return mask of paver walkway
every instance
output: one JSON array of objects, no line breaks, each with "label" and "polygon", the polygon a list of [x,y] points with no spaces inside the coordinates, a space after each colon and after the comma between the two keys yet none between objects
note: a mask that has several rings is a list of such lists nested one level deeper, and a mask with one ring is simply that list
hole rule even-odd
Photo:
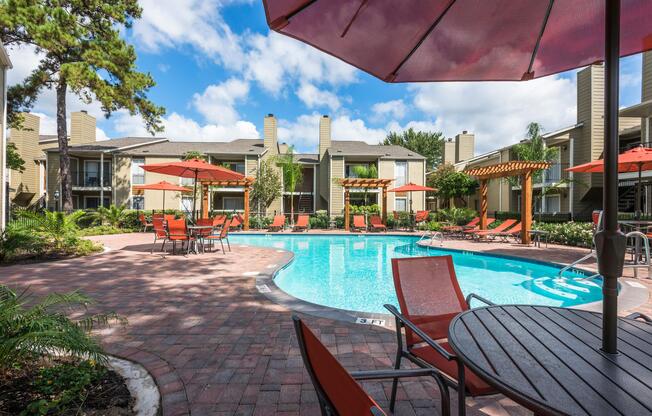
[{"label": "paver walkway", "polygon": [[[256,291],[254,275],[272,272],[290,258],[290,253],[254,247],[234,247],[230,254],[213,253],[199,256],[173,256],[149,252],[151,234],[132,234],[99,237],[112,251],[96,256],[55,262],[0,268],[0,283],[23,287],[29,286],[38,296],[52,291],[80,290],[97,299],[96,309],[117,312],[129,320],[129,325],[101,331],[101,339],[109,352],[142,363],[154,377],[161,391],[163,415],[319,415],[315,393],[303,368],[290,319],[292,312],[273,303]],[[318,332],[322,340],[348,369],[355,370],[390,367],[395,350],[394,334],[386,329],[351,324],[304,316],[309,326]],[[424,379],[401,383],[396,415],[438,415],[439,393],[432,381]],[[529,413],[503,396],[468,401],[469,414],[520,415]],[[390,383],[364,383],[366,389],[386,409]]]}]

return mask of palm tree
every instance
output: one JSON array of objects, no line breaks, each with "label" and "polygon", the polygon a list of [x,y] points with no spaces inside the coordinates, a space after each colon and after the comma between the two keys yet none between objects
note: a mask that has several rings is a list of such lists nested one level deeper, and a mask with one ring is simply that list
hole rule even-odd
[{"label": "palm tree", "polygon": [[296,161],[294,157],[294,147],[290,145],[285,154],[277,156],[277,164],[281,169],[283,177],[284,189],[290,193],[291,224],[294,224],[294,209],[293,198],[296,187],[302,183],[303,179],[303,165]]},{"label": "palm tree", "polygon": [[29,228],[36,232],[41,234],[47,238],[51,239],[56,250],[61,250],[65,245],[67,240],[73,238],[77,238],[77,233],[79,229],[78,225],[78,221],[87,214],[83,211],[79,210],[68,214],[59,211],[39,213],[28,211],[21,211],[19,215],[29,221]]},{"label": "palm tree", "polygon": [[[378,173],[377,169],[375,165],[371,164],[372,165],[357,165],[353,166],[352,171],[353,175],[357,178],[378,178]],[[368,203],[367,197],[368,195],[368,188],[364,188],[364,201],[365,207]]]},{"label": "palm tree", "polygon": [[125,210],[126,209],[124,205],[118,206],[111,204],[109,208],[101,206],[97,208],[97,215],[102,223],[106,223],[114,227],[118,228],[124,221],[126,213]]},{"label": "palm tree", "polygon": [[[513,151],[517,159],[524,161],[547,162],[555,161],[558,155],[558,148],[554,147],[547,147],[542,134],[542,127],[537,122],[532,122],[527,125],[526,141],[518,144],[513,147]],[[533,173],[536,178],[540,177],[542,170],[540,170]]]}]

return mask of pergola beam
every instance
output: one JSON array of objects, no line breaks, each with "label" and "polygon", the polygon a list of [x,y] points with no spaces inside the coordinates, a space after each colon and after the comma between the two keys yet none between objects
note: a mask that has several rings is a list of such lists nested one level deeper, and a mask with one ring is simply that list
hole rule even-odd
[{"label": "pergola beam", "polygon": [[367,189],[372,188],[382,188],[382,220],[383,224],[386,224],[387,218],[387,189],[394,179],[361,178],[344,178],[339,180],[340,185],[344,188],[344,200],[345,204],[344,211],[344,223],[346,232],[350,230],[350,188],[363,188]]},{"label": "pergola beam", "polygon": [[208,191],[210,186],[223,187],[240,187],[244,188],[244,207],[243,230],[249,230],[250,216],[250,206],[249,202],[250,190],[255,179],[246,176],[245,178],[237,180],[200,180],[202,187],[202,218],[208,218]]}]

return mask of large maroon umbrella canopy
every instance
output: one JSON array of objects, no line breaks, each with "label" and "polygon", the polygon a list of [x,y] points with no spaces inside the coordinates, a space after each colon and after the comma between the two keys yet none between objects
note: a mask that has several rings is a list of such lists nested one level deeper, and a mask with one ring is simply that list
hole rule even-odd
[{"label": "large maroon umbrella canopy", "polygon": [[[298,39],[347,62],[387,82],[520,80],[540,77],[591,64],[604,59],[605,43],[604,18],[605,0],[374,0],[263,0],[269,26],[275,31]],[[620,48],[621,56],[635,54],[652,48],[651,24],[652,20],[652,2],[648,0],[622,0]]]},{"label": "large maroon umbrella canopy", "polygon": [[608,353],[617,353],[617,305],[618,279],[622,274],[626,239],[618,230],[617,201],[618,107],[619,57],[652,50],[652,0],[339,0],[263,0],[269,26],[275,31],[296,38],[345,61],[387,82],[529,80],[605,60],[605,74],[604,229],[595,236],[599,271],[603,278],[603,350]]}]

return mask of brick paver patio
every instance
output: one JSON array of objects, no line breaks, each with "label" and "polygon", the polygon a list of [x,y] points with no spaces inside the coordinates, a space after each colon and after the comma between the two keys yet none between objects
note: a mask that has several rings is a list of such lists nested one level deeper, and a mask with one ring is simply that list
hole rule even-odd
[{"label": "brick paver patio", "polygon": [[[271,273],[290,259],[290,253],[254,247],[233,247],[233,253],[214,253],[189,257],[149,253],[151,234],[130,234],[98,237],[112,251],[91,257],[37,264],[0,268],[1,283],[21,287],[29,286],[37,296],[52,291],[80,290],[97,299],[97,310],[114,311],[129,319],[129,325],[100,331],[102,342],[110,353],[139,362],[153,375],[161,391],[163,415],[319,415],[316,396],[302,365],[291,322],[291,311],[270,301],[255,289],[255,274]],[[394,333],[386,329],[303,316],[310,327],[318,332],[322,340],[348,369],[355,370],[390,367],[395,350]],[[435,384],[425,378],[401,383],[396,415],[438,415],[439,394]],[[551,247],[547,249],[522,248],[514,245],[488,245],[466,242],[447,242],[447,246],[492,251],[505,251],[509,254],[567,262],[587,250]],[[518,415],[529,413],[501,395],[468,402],[469,414]],[[363,386],[386,410],[390,383],[368,382]],[[652,312],[649,301],[640,310]]]}]

